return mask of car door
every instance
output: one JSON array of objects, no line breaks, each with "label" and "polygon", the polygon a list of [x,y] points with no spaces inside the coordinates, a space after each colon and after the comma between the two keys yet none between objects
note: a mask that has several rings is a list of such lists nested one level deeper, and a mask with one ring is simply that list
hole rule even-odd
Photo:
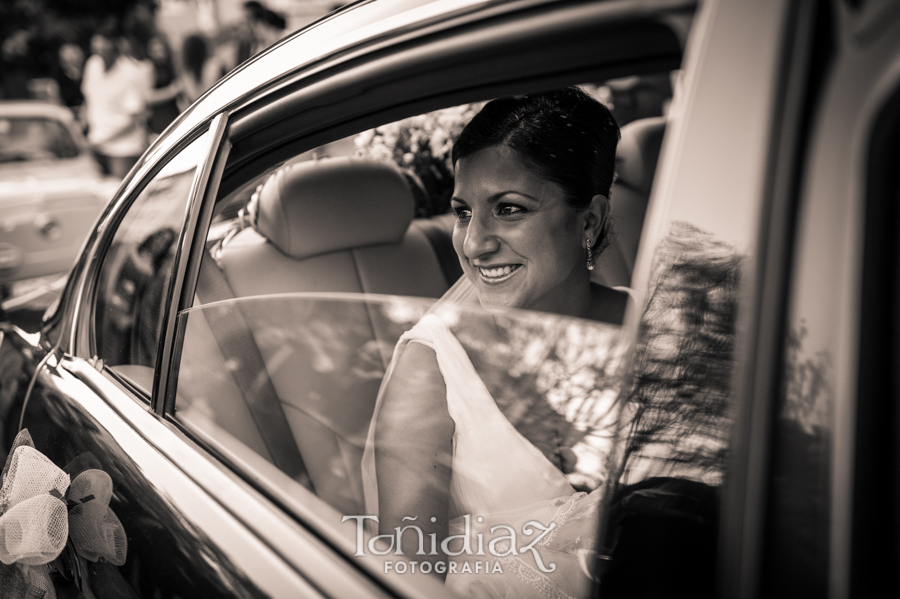
[{"label": "car door", "polygon": [[[255,442],[234,429],[222,430],[221,422],[238,400],[225,407],[224,393],[196,393],[196,378],[188,392],[186,380],[197,375],[197,347],[211,348],[210,355],[217,353],[215,340],[199,345],[192,335],[193,324],[216,310],[199,305],[194,293],[202,287],[203,268],[213,268],[204,254],[218,255],[220,238],[214,231],[219,213],[246,190],[246,196],[286,163],[319,153],[318,148],[397,118],[506,93],[589,80],[678,67],[681,51],[678,27],[665,24],[666,16],[683,25],[692,7],[675,4],[644,13],[624,3],[612,6],[580,4],[558,11],[553,7],[518,12],[515,6],[477,19],[461,17],[381,49],[368,60],[346,60],[341,56],[312,72],[307,82],[301,72],[291,84],[282,83],[271,94],[257,98],[233,110],[209,194],[205,213],[199,222],[177,311],[173,309],[170,372],[160,375],[160,396],[165,416],[228,468],[246,478],[319,535],[333,543],[340,554],[396,593],[407,592],[408,577],[390,575],[373,555],[361,560],[346,526],[313,496],[296,471],[285,466],[282,473],[265,458],[277,451],[252,432],[250,413],[242,419]],[[298,322],[296,316],[283,319],[282,331],[263,334],[252,328],[262,352],[273,351],[269,335],[286,334],[284,346],[275,350],[277,360],[289,360],[294,335],[302,333],[332,343],[340,342],[318,331],[317,320]],[[223,266],[230,284],[243,293],[275,293],[269,264],[249,253],[243,261],[254,278],[237,280],[236,273]],[[248,299],[241,306],[268,316],[266,331],[272,331],[277,303]],[[279,530],[248,521],[256,533],[276,547],[286,542]],[[207,371],[219,374],[245,356],[223,352],[222,359],[209,360],[224,367]],[[314,352],[323,361],[304,366],[314,375],[326,365],[345,361],[321,358],[324,349]],[[354,386],[356,370],[341,377],[349,390]],[[211,373],[206,391],[223,389]],[[203,468],[200,460],[183,461],[184,468]],[[264,427],[272,437],[284,426]],[[228,248],[222,250],[220,263],[228,263]],[[245,235],[238,233],[231,244],[238,246]],[[327,237],[327,222],[315,238]],[[438,587],[426,590],[430,596],[440,591]],[[223,317],[237,319],[239,310]]]},{"label": "car door", "polygon": [[818,75],[807,90],[813,106],[807,113],[809,131],[798,180],[794,248],[786,294],[781,363],[781,387],[774,409],[772,456],[760,578],[762,594],[828,593],[833,597],[857,597],[874,593],[897,594],[898,582],[894,568],[898,554],[896,495],[897,456],[896,327],[896,274],[898,97],[900,54],[897,32],[900,21],[895,5],[876,2],[861,4],[837,2],[817,14],[812,63]]},{"label": "car door", "polygon": [[[674,99],[633,282],[643,305],[635,359],[633,405],[627,416],[635,429],[622,445],[622,509],[608,525],[606,535],[619,541],[610,549],[614,587],[623,593],[666,592],[677,582],[704,596],[772,596],[798,587],[786,584],[790,580],[814,596],[825,587],[821,562],[814,566],[813,536],[823,533],[821,513],[807,508],[782,512],[769,504],[772,423],[778,413],[772,402],[782,389],[782,354],[786,269],[791,260],[798,183],[808,141],[806,125],[816,106],[816,93],[828,61],[828,8],[821,3],[788,2],[746,3],[725,1],[706,3],[695,21],[686,56],[680,91]],[[784,540],[792,527],[802,526],[810,544],[801,551],[761,541],[768,517]],[[691,518],[664,519],[661,514],[679,504]],[[793,463],[792,476],[822,474]],[[779,578],[759,564],[778,564]]]}]

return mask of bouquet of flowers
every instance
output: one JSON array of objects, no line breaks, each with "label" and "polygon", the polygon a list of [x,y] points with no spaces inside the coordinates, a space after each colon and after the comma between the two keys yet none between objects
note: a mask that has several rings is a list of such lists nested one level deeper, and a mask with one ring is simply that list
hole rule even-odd
[{"label": "bouquet of flowers", "polygon": [[95,599],[90,584],[88,562],[107,562],[116,566],[124,564],[127,551],[127,538],[121,523],[109,506],[112,490],[112,480],[106,472],[93,466],[98,465],[91,454],[81,454],[62,470],[36,448],[26,428],[17,435],[1,475],[0,500],[0,597],[6,599],[57,598],[52,573],[73,582],[87,599]]}]

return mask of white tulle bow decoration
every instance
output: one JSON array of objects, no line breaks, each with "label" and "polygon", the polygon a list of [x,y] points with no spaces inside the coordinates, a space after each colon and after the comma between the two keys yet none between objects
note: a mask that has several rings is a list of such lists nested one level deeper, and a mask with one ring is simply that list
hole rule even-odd
[{"label": "white tulle bow decoration", "polygon": [[[60,571],[58,559],[64,550],[69,554],[69,562],[104,560],[116,566],[124,564],[127,551],[127,538],[121,523],[109,507],[113,487],[111,478],[101,469],[85,469],[70,482],[70,476],[37,450],[27,429],[17,435],[3,471],[0,493],[0,596],[4,599],[56,599],[55,587],[50,576],[51,571]],[[87,598],[93,597],[86,575],[88,568],[76,566],[75,583]]]},{"label": "white tulle bow decoration", "polygon": [[93,562],[102,559],[119,567],[125,563],[127,548],[127,539],[122,524],[109,506],[113,485],[110,476],[102,470],[89,469],[76,476],[70,487],[67,495],[71,508],[69,512],[69,532],[78,555]]},{"label": "white tulle bow decoration", "polygon": [[63,499],[70,483],[69,476],[33,447],[21,446],[14,451],[0,494],[0,560],[5,564],[43,565],[54,560],[64,549],[69,532],[67,505]]}]

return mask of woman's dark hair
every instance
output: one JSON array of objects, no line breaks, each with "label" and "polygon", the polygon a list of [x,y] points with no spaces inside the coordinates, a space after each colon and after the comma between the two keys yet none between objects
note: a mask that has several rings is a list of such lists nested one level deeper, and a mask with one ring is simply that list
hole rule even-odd
[{"label": "woman's dark hair", "polygon": [[209,54],[208,48],[205,40],[201,35],[193,34],[185,38],[182,49],[183,63],[186,70],[191,73],[196,81],[201,81],[202,77],[203,68],[208,58]]},{"label": "woman's dark hair", "polygon": [[599,194],[609,197],[611,186],[614,178],[615,152],[620,137],[619,128],[608,108],[577,87],[563,89],[517,97],[502,98],[491,101],[469,122],[455,142],[452,151],[452,159],[454,166],[462,158],[492,146],[505,145],[515,151],[524,162],[535,169],[538,174],[562,187],[571,206],[577,210],[587,209],[593,196]]}]

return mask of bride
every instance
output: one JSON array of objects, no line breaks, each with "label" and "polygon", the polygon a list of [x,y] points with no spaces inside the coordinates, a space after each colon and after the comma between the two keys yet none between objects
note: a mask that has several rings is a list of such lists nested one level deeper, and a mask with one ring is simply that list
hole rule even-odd
[{"label": "bride", "polygon": [[[393,554],[416,558],[424,571],[446,578],[447,586],[468,596],[587,596],[591,584],[585,558],[596,529],[598,493],[576,493],[561,468],[516,429],[503,413],[456,336],[438,314],[429,314],[401,338],[379,395],[362,464],[367,514],[378,514],[378,534],[398,537]],[[611,323],[621,323],[628,299],[627,292],[592,283],[589,273],[606,242],[610,193],[619,129],[607,108],[574,86],[566,89],[492,101],[466,126],[454,145],[455,187],[451,205],[457,217],[452,239],[468,284],[484,307],[528,309]]]}]

